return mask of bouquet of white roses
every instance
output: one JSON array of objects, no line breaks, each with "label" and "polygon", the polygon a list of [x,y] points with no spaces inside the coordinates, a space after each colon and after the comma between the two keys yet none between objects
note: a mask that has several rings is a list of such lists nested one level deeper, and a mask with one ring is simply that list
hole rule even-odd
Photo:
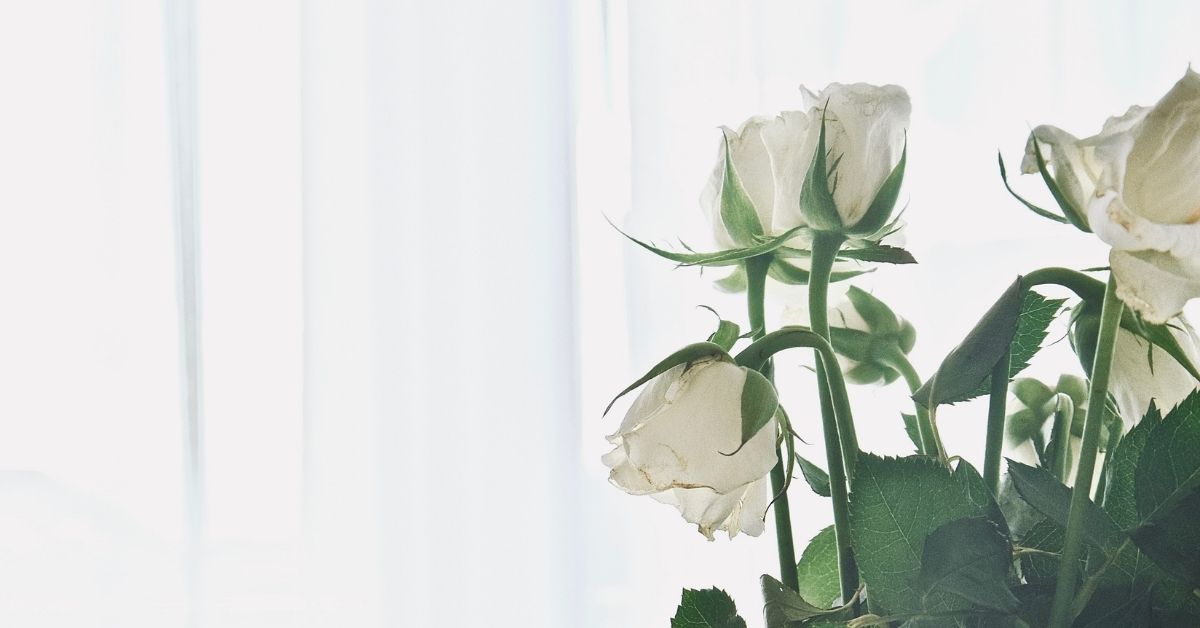
[{"label": "bouquet of white roses", "polygon": [[[748,328],[724,319],[708,338],[674,351],[618,395],[639,391],[610,440],[614,448],[603,459],[617,488],[673,505],[711,541],[717,531],[759,537],[773,515],[779,558],[779,573],[761,577],[768,628],[799,626],[1200,626],[1200,414],[1196,336],[1181,312],[1186,301],[1200,295],[1200,76],[1190,70],[1154,107],[1135,107],[1107,121],[1099,134],[1081,140],[1053,126],[1037,126],[1029,136],[1020,170],[1040,178],[1057,208],[1049,210],[1013,192],[1001,158],[1000,178],[1019,203],[1045,218],[1094,234],[1112,247],[1106,266],[1084,270],[1060,268],[1023,269],[929,377],[922,377],[907,358],[917,340],[914,327],[878,298],[852,285],[835,308],[827,303],[830,283],[851,280],[874,264],[914,264],[894,235],[903,227],[894,213],[905,173],[909,99],[902,87],[834,84],[817,94],[803,90],[804,108],[723,129],[717,164],[701,198],[720,250],[709,253],[668,251],[635,239],[638,245],[679,265],[725,267],[732,271],[718,282],[722,290],[746,292]],[[891,384],[905,381],[914,402],[901,416],[916,453],[905,457],[882,457],[860,450],[846,384]],[[798,456],[792,427],[778,394],[772,363],[783,351],[814,351],[827,468]],[[945,449],[936,424],[937,407],[987,395],[985,458],[980,469]],[[1052,384],[1016,376],[1033,360],[1056,317],[1068,315],[1073,346],[1087,378],[1066,373]],[[829,498],[832,523],[796,555],[787,494],[798,474],[814,492]],[[729,596],[715,589],[685,590],[672,627],[744,627]],[[806,324],[766,329],[763,297],[770,282],[807,285]],[[1065,288],[1070,298],[1047,298],[1037,288]],[[1014,458],[1001,465],[1006,439]]]}]

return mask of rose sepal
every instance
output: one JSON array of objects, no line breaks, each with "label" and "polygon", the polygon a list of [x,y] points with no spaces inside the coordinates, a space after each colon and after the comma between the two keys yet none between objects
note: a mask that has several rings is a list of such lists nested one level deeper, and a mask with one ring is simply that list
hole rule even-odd
[{"label": "rose sepal", "polygon": [[720,219],[729,235],[736,243],[744,247],[754,246],[764,235],[763,226],[753,204],[733,166],[728,136],[724,136],[724,172],[719,203]]},{"label": "rose sepal", "polygon": [[831,190],[829,179],[831,172],[836,182],[839,159],[835,159],[831,168],[827,162],[826,133],[826,117],[823,109],[817,146],[811,163],[806,175],[799,199],[801,212],[805,222],[815,230],[827,232],[838,233],[842,231],[843,223]]},{"label": "rose sepal", "polygon": [[607,415],[613,406],[620,398],[638,388],[663,373],[681,364],[689,364],[705,359],[714,359],[731,363],[735,362],[726,350],[719,345],[707,341],[688,345],[673,353],[658,363],[645,374],[616,395],[605,408],[603,415]]},{"label": "rose sepal", "polygon": [[1062,210],[1065,217],[1073,225],[1084,232],[1091,233],[1092,231],[1082,210],[1074,205],[1062,190],[1049,171],[1043,154],[1040,148],[1040,143],[1035,135],[1031,135],[1037,167],[1042,178],[1054,199]]},{"label": "rose sepal", "polygon": [[808,227],[797,226],[769,239],[764,236],[761,242],[752,246],[707,253],[698,253],[694,252],[680,253],[659,248],[638,239],[626,233],[610,221],[611,225],[624,236],[641,247],[661,257],[678,263],[680,267],[699,266],[731,266],[739,263],[746,259],[774,252],[790,239]]},{"label": "rose sepal", "polygon": [[906,164],[907,140],[906,140],[899,160],[883,183],[880,187],[868,208],[859,221],[845,231],[848,236],[870,237],[888,229],[889,221],[899,196],[899,192],[903,181]]},{"label": "rose sepal", "polygon": [[[779,257],[775,257],[772,261],[768,271],[770,277],[782,283],[792,285],[808,285],[811,276],[810,272]],[[831,272],[830,283],[847,280],[867,273],[874,272],[874,268],[857,269]]]},{"label": "rose sepal", "polygon": [[1013,189],[1008,181],[1006,168],[1002,154],[997,152],[1000,174],[1003,184],[1010,195],[1027,208],[1036,214],[1043,217],[1062,224],[1071,224],[1071,221],[1067,218],[1043,208],[1031,202],[1022,196]]}]

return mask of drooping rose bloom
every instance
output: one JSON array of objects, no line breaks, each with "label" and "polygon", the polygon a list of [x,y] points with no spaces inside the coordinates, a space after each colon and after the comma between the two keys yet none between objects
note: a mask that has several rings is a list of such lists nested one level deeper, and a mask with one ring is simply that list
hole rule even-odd
[{"label": "drooping rose bloom", "polygon": [[[1186,301],[1200,295],[1200,76],[1189,68],[1182,79],[1153,107],[1133,107],[1124,114],[1107,121],[1099,134],[1081,140],[1053,126],[1038,126],[1031,135],[1040,143],[1051,174],[1074,211],[1086,218],[1086,226],[1112,247],[1109,261],[1117,282],[1118,296],[1151,323],[1163,323],[1180,313]],[[1038,172],[1031,140],[1022,169],[1027,172]]]},{"label": "drooping rose bloom", "polygon": [[711,540],[715,530],[726,530],[731,539],[741,531],[755,537],[763,532],[765,513],[771,497],[767,475],[777,462],[776,421],[772,420],[741,447],[741,400],[747,369],[726,361],[709,359],[675,366],[648,382],[627,412],[618,431],[607,438],[616,447],[602,458],[610,470],[610,482],[630,494],[652,496],[656,500],[676,506],[687,521],[697,525],[699,531]]}]

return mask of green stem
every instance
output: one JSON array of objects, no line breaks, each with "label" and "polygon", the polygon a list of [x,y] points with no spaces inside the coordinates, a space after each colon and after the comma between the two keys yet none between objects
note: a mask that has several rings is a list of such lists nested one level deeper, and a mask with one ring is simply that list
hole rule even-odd
[{"label": "green stem", "polygon": [[[816,358],[818,387],[829,469],[842,598],[849,601],[858,589],[858,573],[851,546],[847,479],[853,475],[859,449],[848,401],[848,396],[839,365],[832,355],[820,355]],[[828,318],[828,287],[832,267],[844,238],[841,234],[819,233],[813,241],[809,286],[809,311],[812,331],[826,341],[830,341]]]},{"label": "green stem", "polygon": [[1122,437],[1120,424],[1115,423],[1110,425],[1107,437],[1106,450],[1106,456],[1097,477],[1095,490],[1093,491],[1094,499],[1099,505],[1103,507],[1105,503],[1105,498],[1106,486],[1111,460],[1111,454],[1119,445]]},{"label": "green stem", "polygon": [[985,484],[995,497],[999,495],[1000,464],[1002,452],[1010,367],[1011,350],[1006,350],[993,368],[991,375],[991,381],[988,418],[986,435],[983,477]]},{"label": "green stem", "polygon": [[1092,378],[1087,407],[1091,409],[1085,419],[1080,453],[1071,501],[1051,615],[1050,628],[1065,628],[1072,623],[1072,605],[1076,584],[1078,565],[1083,545],[1084,510],[1089,499],[1097,454],[1100,431],[1103,423],[1116,338],[1124,305],[1117,296],[1115,278],[1110,276],[1104,295],[1099,335],[1091,374]]},{"label": "green stem", "polygon": [[1120,561],[1124,553],[1128,550],[1135,547],[1131,539],[1126,538],[1118,548],[1107,556],[1106,560],[1100,567],[1089,575],[1082,585],[1072,605],[1074,614],[1078,614],[1085,608],[1109,569]]},{"label": "green stem", "polygon": [[[827,341],[832,341],[828,321],[828,293],[829,279],[833,265],[844,239],[840,234],[818,233],[814,239],[812,250],[809,290],[810,329]],[[852,476],[859,449],[855,428],[850,413],[836,416],[842,451],[848,477]],[[839,396],[849,399],[843,382],[835,389],[830,388],[830,379],[825,368],[826,360],[819,354],[817,360],[817,374],[819,390],[829,390],[835,404]],[[837,371],[840,380],[840,368],[835,359],[829,366],[829,371]],[[828,412],[823,402],[822,407],[822,415]]]},{"label": "green stem", "polygon": [[[780,582],[794,590],[798,590],[798,575],[789,502],[786,492],[786,471],[784,465],[784,458],[781,447],[777,446],[778,461],[770,473],[771,485],[775,499],[773,507],[776,531],[778,556],[780,565]],[[747,290],[749,320],[755,339],[765,336],[765,286],[767,273],[771,260],[770,256],[761,256],[748,259],[746,265],[748,283]],[[773,381],[773,370],[770,360],[763,362],[757,369]]]},{"label": "green stem", "polygon": [[1068,395],[1060,393],[1056,396],[1056,405],[1051,435],[1051,439],[1055,444],[1056,449],[1051,453],[1054,466],[1052,470],[1058,479],[1065,483],[1069,475],[1070,429],[1074,413],[1074,403]]},{"label": "green stem", "polygon": [[[918,403],[914,402],[920,443],[920,454],[936,457],[943,460],[945,453],[942,444],[935,434],[930,418],[928,409]],[[922,386],[923,382],[915,368],[904,353],[897,348],[887,354],[889,355],[884,356],[887,364],[898,371],[904,379],[911,393],[915,394]]]},{"label": "green stem", "polygon": [[1068,288],[1081,298],[1093,302],[1102,298],[1104,293],[1104,284],[1096,279],[1078,271],[1059,267],[1049,267],[1036,270],[1024,275],[1022,282],[1025,288],[1031,288],[1037,285],[1053,284]]}]

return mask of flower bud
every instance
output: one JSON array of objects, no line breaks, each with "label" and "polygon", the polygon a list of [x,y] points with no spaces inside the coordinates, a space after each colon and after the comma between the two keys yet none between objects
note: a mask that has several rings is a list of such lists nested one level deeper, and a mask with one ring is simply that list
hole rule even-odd
[{"label": "flower bud", "polygon": [[1073,410],[1072,433],[1080,436],[1087,409],[1088,386],[1086,380],[1074,375],[1063,374],[1053,388],[1034,378],[1015,378],[1009,388],[1015,400],[1009,407],[1012,411],[1007,418],[1007,431],[1010,443],[1014,447],[1041,434],[1047,422],[1056,413],[1058,394],[1065,394],[1071,400]]},{"label": "flower bud", "polygon": [[834,232],[849,236],[869,237],[882,230],[891,218],[904,170],[906,133],[911,110],[908,94],[903,88],[892,85],[879,86],[863,84],[844,85],[834,83],[816,95],[804,88],[805,111],[783,111],[773,123],[763,128],[762,136],[775,176],[774,218],[777,222],[806,224],[819,231]]},{"label": "flower bud", "polygon": [[916,332],[912,325],[898,316],[883,301],[852,285],[848,290],[847,299],[829,311],[829,322],[831,330],[831,344],[839,356],[839,361],[847,380],[860,385],[894,382],[901,374],[894,365],[896,357],[907,355],[915,346]]}]

